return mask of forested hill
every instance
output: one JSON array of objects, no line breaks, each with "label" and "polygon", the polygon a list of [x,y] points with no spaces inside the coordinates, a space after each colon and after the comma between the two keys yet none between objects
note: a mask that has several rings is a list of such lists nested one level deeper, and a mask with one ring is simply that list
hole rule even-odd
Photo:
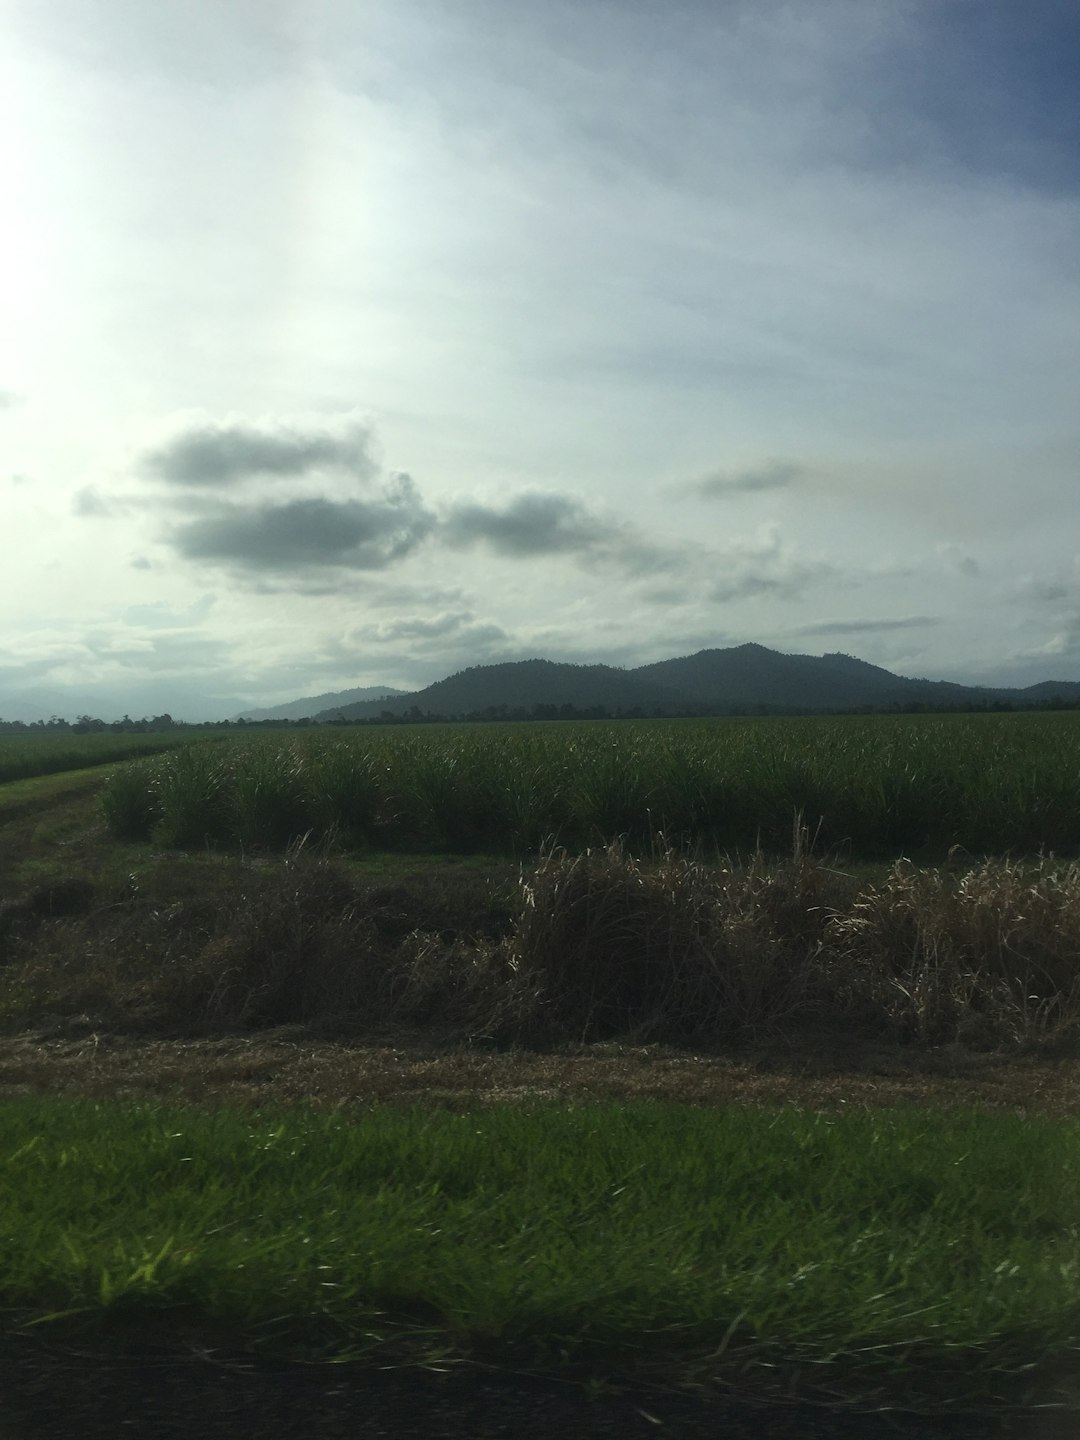
[{"label": "forested hill", "polygon": [[759,710],[789,712],[1010,704],[1018,707],[1043,704],[1058,698],[1068,705],[1080,701],[1080,682],[1047,682],[1025,689],[992,689],[903,677],[845,654],[817,656],[783,654],[752,643],[727,649],[712,649],[631,669],[597,665],[574,665],[539,659],[472,667],[415,692],[384,699],[332,706],[316,714],[315,719],[376,719],[383,715],[432,715],[450,718],[498,713],[551,713],[560,711],[657,714],[731,713]]},{"label": "forested hill", "polygon": [[632,674],[657,681],[687,700],[709,705],[822,709],[853,708],[911,700],[944,705],[977,693],[967,687],[943,682],[908,679],[848,655],[836,653],[819,656],[780,653],[753,643],[729,649],[710,649],[688,656],[640,667]]},{"label": "forested hill", "polygon": [[[423,713],[462,715],[491,708],[530,709],[537,705],[568,706],[581,710],[604,708],[612,712],[641,707],[655,708],[677,706],[682,697],[665,686],[633,672],[602,665],[570,665],[535,659],[470,668],[437,682],[420,692],[398,696],[391,702],[354,704],[335,712],[348,719],[389,713],[405,713],[415,705]],[[321,720],[329,718],[325,713],[316,717]]]}]

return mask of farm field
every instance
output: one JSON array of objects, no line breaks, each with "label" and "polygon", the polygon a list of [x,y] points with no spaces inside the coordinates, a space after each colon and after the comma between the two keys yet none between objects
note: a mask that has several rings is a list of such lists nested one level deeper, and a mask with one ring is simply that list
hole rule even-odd
[{"label": "farm field", "polygon": [[661,833],[674,843],[704,846],[712,853],[761,847],[773,854],[789,852],[796,814],[821,846],[852,858],[943,857],[954,847],[975,854],[1076,853],[1080,837],[1080,714],[821,718],[393,727],[344,731],[328,727],[294,736],[247,736],[224,744],[192,745],[120,771],[104,796],[109,825],[118,838],[156,839],[165,846],[239,845],[280,848],[302,835],[332,836],[345,847],[522,855],[552,841],[576,848],[623,838],[640,847]]},{"label": "farm field", "polygon": [[137,757],[157,754],[190,743],[194,737],[207,744],[205,732],[172,731],[136,733],[99,733],[77,734],[67,731],[56,733],[0,732],[0,784],[123,761]]},{"label": "farm field", "polygon": [[[104,768],[0,785],[0,1144],[8,1170],[4,1232],[26,1263],[7,1264],[7,1338],[34,1374],[62,1376],[64,1348],[102,1357],[207,1349],[238,1366],[311,1366],[342,1349],[356,1358],[335,1373],[366,1376],[376,1351],[447,1398],[489,1381],[527,1435],[521,1370],[566,1433],[657,1433],[656,1412],[674,1434],[761,1433],[761,1414],[721,1411],[742,1396],[770,1406],[768,1434],[878,1434],[865,1411],[881,1405],[913,1435],[1068,1434],[1024,1406],[1075,1407],[1076,1139],[1080,1107],[1080,868],[1068,813],[1080,747],[1073,715],[741,721],[385,729],[246,736]],[[354,1167],[369,1175],[376,1215],[398,1211],[405,1229],[361,1227],[330,1193]],[[169,1136],[192,1140],[174,1166],[157,1153]],[[861,1430],[829,1430],[831,1412],[857,1411]],[[252,1217],[217,1235],[214,1206]],[[305,1217],[337,1211],[337,1239]],[[229,1164],[262,1136],[259,1163]]]}]

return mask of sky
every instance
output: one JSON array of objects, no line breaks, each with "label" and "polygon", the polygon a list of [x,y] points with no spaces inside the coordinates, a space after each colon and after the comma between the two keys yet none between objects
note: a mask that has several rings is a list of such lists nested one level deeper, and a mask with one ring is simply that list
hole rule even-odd
[{"label": "sky", "polygon": [[792,653],[846,652],[906,675],[1012,685],[1080,677],[1080,14],[1070,0],[281,0],[0,0],[0,555],[0,719],[154,713],[195,720],[355,686],[420,687],[470,665],[533,657],[628,666],[750,641]]}]

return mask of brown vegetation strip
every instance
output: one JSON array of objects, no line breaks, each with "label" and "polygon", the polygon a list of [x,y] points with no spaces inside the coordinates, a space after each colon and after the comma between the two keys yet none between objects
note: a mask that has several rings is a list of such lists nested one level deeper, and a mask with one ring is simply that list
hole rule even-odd
[{"label": "brown vegetation strip", "polygon": [[925,1053],[903,1048],[822,1052],[767,1049],[730,1055],[704,1054],[663,1047],[599,1044],[545,1053],[529,1051],[482,1052],[440,1047],[414,1037],[389,1043],[340,1043],[295,1027],[257,1035],[204,1039],[157,1039],[44,1031],[0,1038],[0,1099],[46,1094],[238,1105],[428,1103],[462,1105],[556,1099],[579,1102],[653,1099],[708,1106],[745,1104],[826,1110],[905,1103],[1044,1113],[1061,1116],[1080,1115],[1080,1060],[982,1056],[951,1047]]}]

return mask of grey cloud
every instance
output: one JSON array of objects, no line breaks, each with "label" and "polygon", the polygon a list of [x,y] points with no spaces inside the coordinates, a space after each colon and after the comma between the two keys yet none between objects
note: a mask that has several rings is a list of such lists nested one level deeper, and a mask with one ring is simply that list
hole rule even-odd
[{"label": "grey cloud", "polygon": [[412,552],[433,530],[435,522],[408,476],[398,476],[385,488],[381,498],[369,501],[332,501],[322,497],[299,499],[260,506],[221,505],[197,519],[174,527],[169,539],[186,559],[227,562],[248,571],[298,571],[334,567],[363,570],[380,570]]},{"label": "grey cloud", "polygon": [[149,635],[134,632],[122,624],[77,631],[66,637],[59,637],[49,631],[29,635],[25,653],[8,657],[0,668],[0,681],[18,687],[48,677],[65,686],[85,682],[67,680],[72,671],[99,672],[99,676],[86,678],[85,683],[92,685],[98,683],[101,667],[116,667],[136,673],[191,669],[200,670],[225,661],[230,652],[224,641],[189,630],[164,631]]},{"label": "grey cloud", "polygon": [[227,674],[235,661],[235,653],[231,644],[220,639],[191,630],[158,633],[150,637],[150,647],[145,655],[140,654],[138,660],[139,667],[157,671],[188,671],[205,676],[209,670]]},{"label": "grey cloud", "polygon": [[514,558],[565,555],[593,566],[612,566],[630,578],[647,581],[661,574],[666,578],[659,588],[670,597],[681,594],[686,599],[706,597],[718,603],[765,594],[793,596],[815,582],[836,576],[836,567],[822,559],[799,559],[773,528],[719,551],[700,544],[650,539],[628,522],[597,516],[573,495],[526,491],[500,508],[474,502],[458,502],[448,510],[441,532],[446,543],[459,549],[483,542],[500,555]]},{"label": "grey cloud", "polygon": [[669,608],[683,605],[691,598],[685,586],[667,585],[650,586],[640,592],[641,598],[649,603]]},{"label": "grey cloud", "polygon": [[[94,657],[85,644],[75,641],[64,647],[49,646],[39,655],[18,656],[0,663],[0,683],[5,689],[12,688],[17,689],[52,675],[55,671],[76,665]],[[0,718],[11,718],[9,713],[0,710]]]},{"label": "grey cloud", "polygon": [[576,496],[550,492],[526,491],[510,500],[503,508],[465,500],[449,506],[442,529],[442,539],[450,548],[463,549],[483,542],[501,556],[518,559],[563,555],[616,566],[629,575],[644,575],[684,563],[687,548],[648,541],[629,523],[597,516]]},{"label": "grey cloud", "polygon": [[22,403],[22,396],[16,392],[4,389],[0,389],[0,411],[14,408]]},{"label": "grey cloud", "polygon": [[591,549],[610,538],[614,532],[588,510],[584,504],[573,496],[542,492],[525,492],[512,500],[502,509],[474,502],[458,502],[450,508],[444,526],[446,542],[456,548],[466,548],[485,541],[498,553],[516,557],[574,553]]},{"label": "grey cloud", "polygon": [[341,421],[329,418],[324,426],[281,422],[251,422],[240,419],[196,421],[156,448],[145,451],[137,460],[137,467],[155,478],[174,484],[193,487],[230,485],[256,475],[298,477],[318,468],[343,468],[367,481],[379,469],[372,454],[373,438],[370,426],[358,420]]},{"label": "grey cloud", "polygon": [[500,625],[465,608],[439,613],[413,613],[351,628],[345,636],[322,643],[319,669],[337,676],[371,672],[375,664],[378,674],[405,688],[419,688],[466,666],[501,659],[526,658],[513,635]]},{"label": "grey cloud", "polygon": [[24,486],[31,484],[31,477],[25,474],[16,472],[10,475],[9,480],[10,484],[17,487]]},{"label": "grey cloud", "polygon": [[821,621],[797,627],[789,633],[802,636],[843,634],[852,633],[881,633],[936,626],[942,623],[938,617],[926,616],[913,616],[894,619],[835,621]]},{"label": "grey cloud", "polygon": [[1025,588],[1025,593],[1038,600],[1049,603],[1056,603],[1070,600],[1075,588],[1062,581],[1046,581],[1044,582],[1034,582]]},{"label": "grey cloud", "polygon": [[456,608],[460,611],[471,604],[470,596],[461,588],[432,585],[417,585],[388,582],[380,577],[357,579],[357,590],[362,591],[365,607],[382,609],[391,608],[399,612],[413,610],[440,611]]},{"label": "grey cloud", "polygon": [[754,493],[792,488],[803,480],[808,472],[806,467],[793,462],[775,461],[758,467],[731,472],[719,470],[711,472],[691,482],[684,487],[686,492],[705,498],[720,498],[741,493]]},{"label": "grey cloud", "polygon": [[1007,658],[1018,661],[1026,661],[1038,668],[1035,674],[1035,681],[1047,679],[1076,678],[1074,674],[1067,677],[1062,675],[1061,667],[1069,667],[1073,669],[1080,664],[1080,610],[1061,617],[1059,627],[1051,637],[1041,645],[1013,651]]},{"label": "grey cloud", "polygon": [[108,500],[94,487],[88,485],[75,492],[72,498],[72,510],[74,514],[84,517],[104,517],[112,514],[113,510]]},{"label": "grey cloud", "polygon": [[141,507],[141,502],[130,494],[106,493],[93,484],[81,487],[71,495],[71,513],[82,518],[111,518],[138,511]]},{"label": "grey cloud", "polygon": [[613,542],[608,551],[609,557],[614,560],[629,574],[636,577],[645,577],[661,571],[678,573],[684,571],[691,562],[695,547],[684,544],[651,542],[641,538],[626,526]]},{"label": "grey cloud", "polygon": [[709,598],[719,603],[765,595],[775,595],[791,599],[815,583],[838,577],[837,567],[828,561],[817,559],[804,560],[797,557],[790,547],[782,543],[776,530],[771,528],[764,536],[732,546],[726,553],[718,554],[712,563],[721,573],[708,589]]},{"label": "grey cloud", "polygon": [[937,546],[937,552],[946,565],[957,572],[970,577],[978,577],[981,573],[981,569],[976,559],[962,546],[952,542],[945,542]]},{"label": "grey cloud", "polygon": [[174,630],[196,625],[207,617],[216,603],[216,595],[206,593],[191,605],[176,611],[164,602],[152,602],[148,604],[130,606],[125,609],[122,617],[125,623],[145,629],[158,630]]},{"label": "grey cloud", "polygon": [[792,598],[818,577],[807,569],[779,574],[745,572],[729,575],[714,583],[709,589],[709,598],[717,604],[767,595],[775,595]]},{"label": "grey cloud", "polygon": [[350,638],[387,643],[402,641],[421,642],[445,639],[452,636],[457,644],[463,641],[484,645],[507,640],[509,635],[502,627],[490,622],[478,621],[471,611],[441,613],[430,617],[418,616],[404,617],[365,628]]},{"label": "grey cloud", "polygon": [[1060,566],[1048,574],[1036,576],[1029,575],[1020,580],[1015,587],[1015,593],[1024,598],[1048,605],[1076,604],[1080,599],[1080,555],[1071,568]]},{"label": "grey cloud", "polygon": [[288,571],[283,568],[278,578],[252,577],[248,582],[251,593],[258,595],[281,595],[317,597],[340,597],[356,595],[358,589],[352,574],[325,566],[320,573],[312,572]]},{"label": "grey cloud", "polygon": [[384,573],[354,571],[348,572],[338,569],[321,572],[293,573],[278,577],[265,576],[248,583],[255,594],[301,594],[311,596],[348,596],[351,602],[368,610],[392,610],[403,613],[418,609],[433,611],[470,603],[470,598],[461,588],[388,582]]}]

